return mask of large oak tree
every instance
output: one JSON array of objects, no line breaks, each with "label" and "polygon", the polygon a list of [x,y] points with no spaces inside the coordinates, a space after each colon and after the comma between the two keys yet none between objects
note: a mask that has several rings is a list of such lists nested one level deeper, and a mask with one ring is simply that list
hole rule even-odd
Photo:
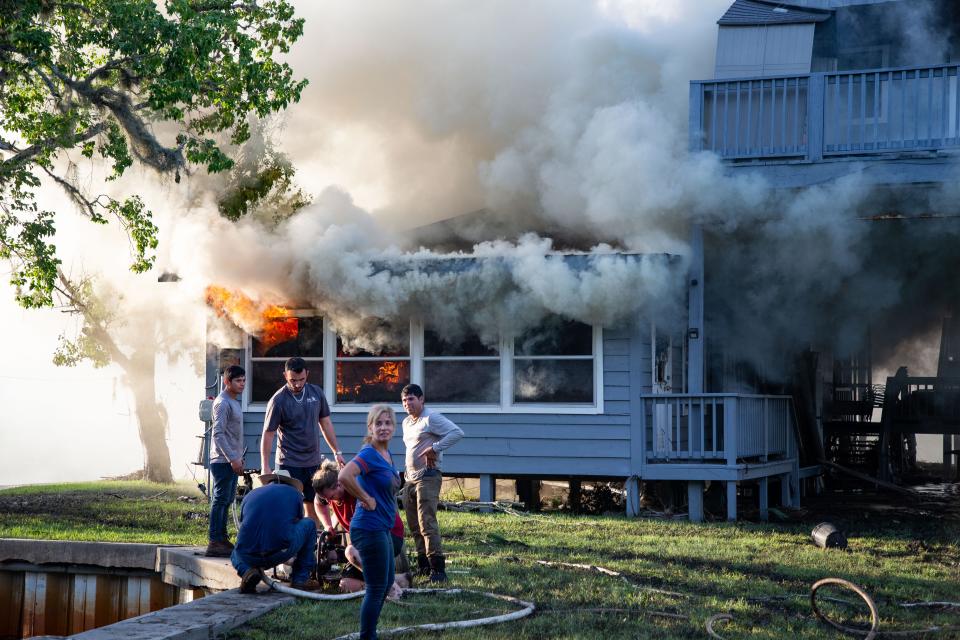
[{"label": "large oak tree", "polygon": [[75,180],[76,162],[98,159],[110,165],[110,179],[118,177],[136,161],[176,180],[195,166],[215,173],[233,166],[224,145],[240,145],[250,136],[250,118],[267,116],[298,100],[305,81],[295,79],[290,66],[276,59],[302,34],[303,24],[286,0],[0,0],[0,257],[10,260],[17,300],[26,307],[51,306],[57,291],[58,256],[52,242],[57,214],[38,207],[34,196],[44,178],[64,189],[90,221],[103,224],[113,219],[124,227],[130,238],[135,272],[149,269],[153,261],[157,230],[142,200],[135,195],[120,199],[88,191]]},{"label": "large oak tree", "polygon": [[[72,365],[85,358],[98,366],[117,363],[134,394],[147,478],[162,481],[171,480],[169,452],[166,443],[167,415],[157,402],[154,381],[155,342],[125,339],[121,328],[129,323],[96,296],[89,279],[72,280],[63,273],[53,240],[57,214],[37,205],[36,194],[41,187],[61,187],[92,223],[120,223],[130,238],[133,271],[142,272],[152,267],[158,234],[150,212],[136,194],[118,197],[91,191],[88,182],[78,182],[77,169],[83,163],[106,165],[111,181],[137,162],[177,181],[195,168],[218,173],[232,168],[230,153],[251,137],[250,124],[298,100],[306,81],[295,79],[289,66],[277,60],[302,33],[303,23],[286,0],[0,0],[0,258],[9,260],[17,301],[25,307],[61,306],[82,315],[84,325],[76,340],[64,339],[54,358],[57,364]],[[247,189],[226,201],[228,218],[244,214],[250,201],[265,196],[277,180],[288,186],[291,172],[288,168],[262,183],[248,180],[233,187]]]}]

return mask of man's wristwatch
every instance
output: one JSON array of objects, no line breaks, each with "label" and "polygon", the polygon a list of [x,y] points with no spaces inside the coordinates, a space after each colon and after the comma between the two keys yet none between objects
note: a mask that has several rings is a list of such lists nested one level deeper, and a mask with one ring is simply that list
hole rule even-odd
[{"label": "man's wristwatch", "polygon": [[343,454],[343,452],[339,450],[334,452],[335,456],[342,456]]}]

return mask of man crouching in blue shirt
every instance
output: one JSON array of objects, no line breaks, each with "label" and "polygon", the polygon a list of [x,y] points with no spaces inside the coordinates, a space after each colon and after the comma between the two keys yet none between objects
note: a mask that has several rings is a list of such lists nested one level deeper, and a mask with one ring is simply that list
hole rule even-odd
[{"label": "man crouching in blue shirt", "polygon": [[242,519],[231,561],[241,578],[240,593],[254,593],[260,580],[260,569],[273,567],[295,557],[291,579],[293,589],[315,590],[321,585],[309,576],[315,565],[316,527],[312,519],[303,517],[303,501],[302,484],[282,469],[275,473],[260,475],[262,486],[249,493],[243,500],[241,513]]}]

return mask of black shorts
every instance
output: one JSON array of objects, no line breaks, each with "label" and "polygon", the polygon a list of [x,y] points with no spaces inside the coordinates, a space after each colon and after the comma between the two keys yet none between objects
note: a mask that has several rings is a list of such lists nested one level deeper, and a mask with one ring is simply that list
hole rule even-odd
[{"label": "black shorts", "polygon": [[278,465],[278,469],[285,470],[289,472],[292,478],[299,480],[303,487],[303,501],[312,503],[315,495],[315,492],[312,485],[312,478],[319,466],[302,467],[283,465]]}]

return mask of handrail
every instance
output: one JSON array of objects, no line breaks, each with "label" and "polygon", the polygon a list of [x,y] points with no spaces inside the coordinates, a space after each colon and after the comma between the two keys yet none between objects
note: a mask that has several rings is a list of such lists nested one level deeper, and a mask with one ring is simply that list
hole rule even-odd
[{"label": "handrail", "polygon": [[732,392],[723,392],[719,393],[701,393],[695,394],[673,393],[659,393],[639,394],[642,399],[657,398],[684,398],[699,397],[714,398],[733,397],[758,399],[762,398],[785,399],[791,399],[792,395],[782,394],[773,395],[765,394],[755,394]]},{"label": "handrail", "polygon": [[785,160],[818,161],[826,157],[860,156],[904,152],[929,152],[960,146],[960,63],[935,64],[817,72],[802,74],[705,79],[691,82],[690,121],[690,148],[694,151],[713,151],[726,160]]},{"label": "handrail", "polygon": [[792,458],[795,454],[796,420],[792,412],[793,406],[792,396],[733,393],[714,393],[692,394],[669,393],[665,394],[641,394],[643,406],[640,423],[640,441],[645,461],[669,462],[714,461],[735,465],[742,459]]}]

